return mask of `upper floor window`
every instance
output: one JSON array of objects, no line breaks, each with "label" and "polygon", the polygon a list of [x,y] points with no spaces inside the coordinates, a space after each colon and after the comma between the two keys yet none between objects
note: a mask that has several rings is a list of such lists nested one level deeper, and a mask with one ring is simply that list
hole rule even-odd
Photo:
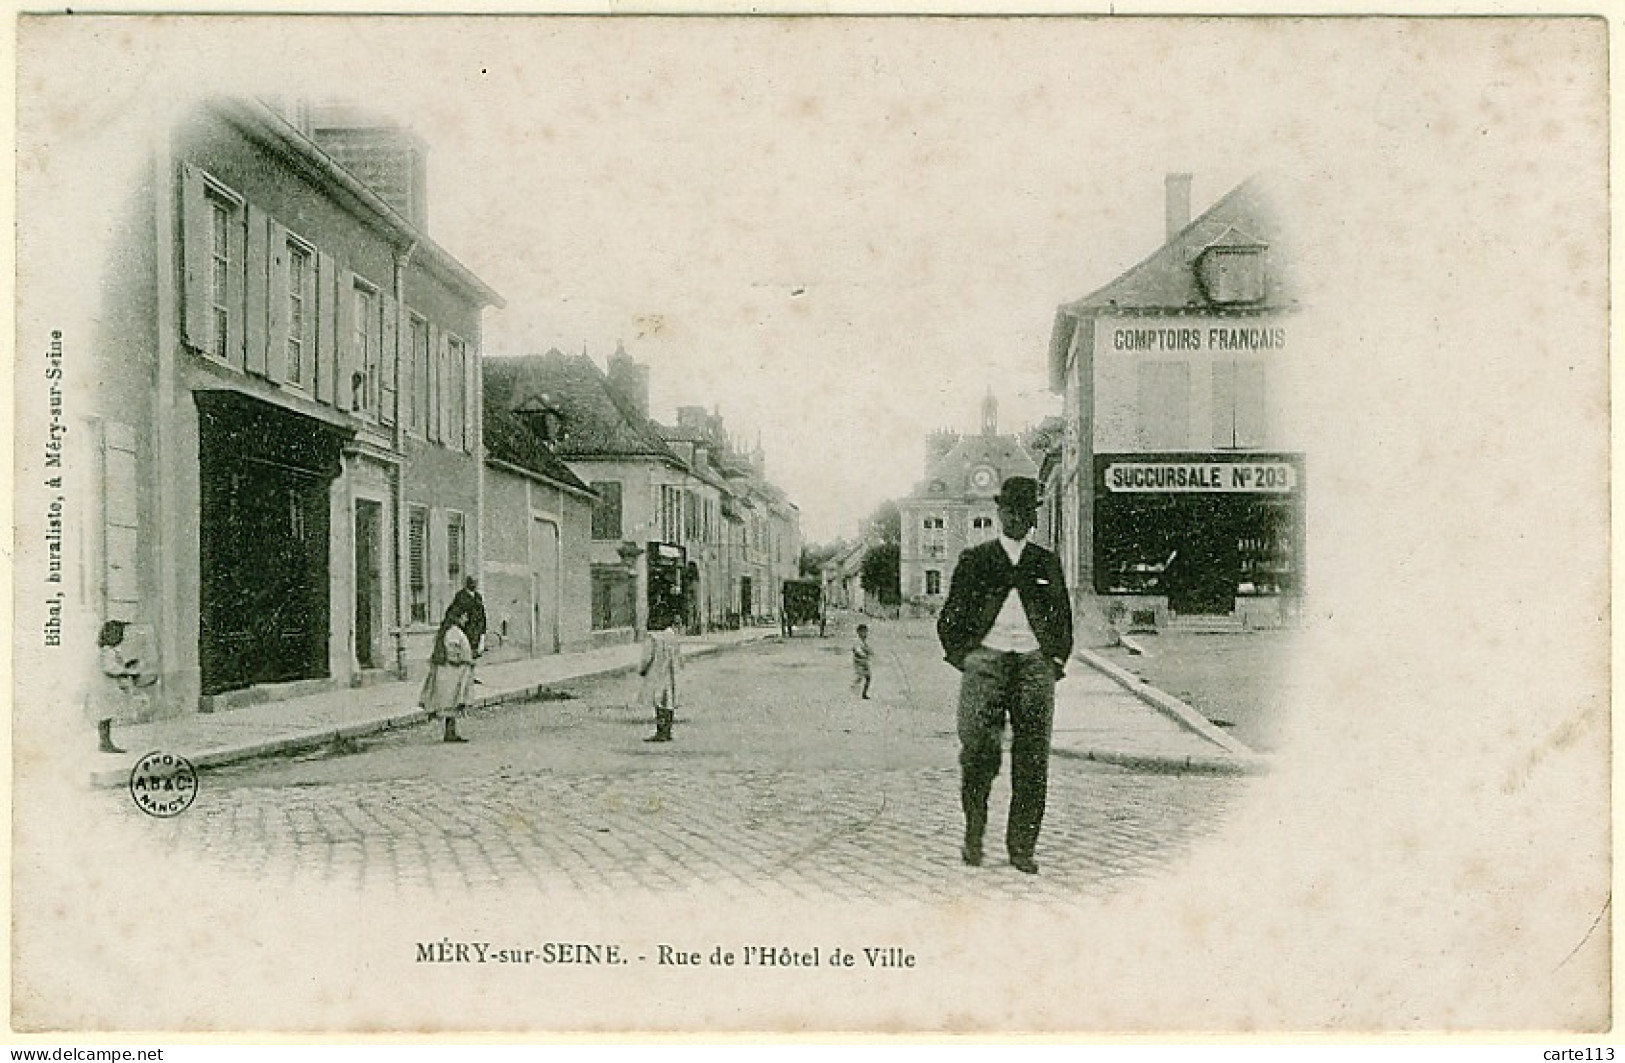
[{"label": "upper floor window", "polygon": [[946,554],[945,519],[940,516],[929,516],[922,519],[922,548],[925,555],[931,557],[940,557]]},{"label": "upper floor window", "polygon": [[592,539],[600,541],[618,540],[622,538],[622,484],[617,481],[593,481],[590,486],[596,496],[592,514]]},{"label": "upper floor window", "polygon": [[1242,449],[1267,445],[1267,366],[1264,362],[1223,359],[1213,364],[1213,444],[1217,447]]},{"label": "upper floor window", "polygon": [[352,394],[351,411],[376,411],[377,398],[376,381],[380,344],[376,291],[358,282],[352,291],[354,314],[353,352],[355,360],[351,378]]},{"label": "upper floor window", "polygon": [[307,363],[312,355],[312,338],[314,319],[311,295],[314,288],[314,274],[311,251],[301,243],[290,241],[287,248],[288,278],[287,290],[288,294],[285,381],[291,385],[303,387],[307,380]]},{"label": "upper floor window", "polygon": [[1190,402],[1190,364],[1185,362],[1165,361],[1142,361],[1137,364],[1136,426],[1139,445],[1154,449],[1183,449],[1190,446],[1189,406]]},{"label": "upper floor window", "polygon": [[679,542],[682,535],[683,493],[680,487],[669,485],[662,485],[661,490],[660,532],[662,541],[671,543]]},{"label": "upper floor window", "polygon": [[444,427],[444,442],[449,446],[464,449],[468,448],[466,411],[467,399],[467,353],[464,341],[452,335],[447,342],[447,361],[445,387],[446,400],[446,419]]},{"label": "upper floor window", "polygon": [[407,370],[408,388],[408,400],[405,412],[408,430],[420,437],[425,436],[428,428],[430,364],[430,336],[427,320],[414,314],[409,320],[408,366]]},{"label": "upper floor window", "polygon": [[209,202],[211,218],[210,239],[210,282],[209,286],[210,322],[209,352],[220,359],[228,359],[232,314],[232,225],[235,209],[220,198],[211,196]]}]

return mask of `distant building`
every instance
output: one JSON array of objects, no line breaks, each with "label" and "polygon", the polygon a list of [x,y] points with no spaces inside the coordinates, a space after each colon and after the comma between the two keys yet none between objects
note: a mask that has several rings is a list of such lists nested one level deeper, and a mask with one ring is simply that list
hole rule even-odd
[{"label": "distant building", "polygon": [[1064,517],[1061,554],[1082,614],[1125,624],[1161,624],[1179,616],[1223,616],[1249,623],[1277,623],[1304,590],[1304,455],[1281,435],[1273,388],[1281,363],[1306,347],[1289,270],[1287,239],[1260,178],[1241,183],[1194,221],[1190,219],[1190,175],[1167,178],[1167,241],[1155,253],[1098,291],[1057,309],[1049,357],[1052,389],[1065,393],[1066,431],[1058,476]]},{"label": "distant building", "polygon": [[487,614],[487,658],[497,660],[573,651],[591,646],[591,590],[589,548],[595,495],[550,448],[563,423],[558,409],[542,401],[514,407],[503,373],[490,373],[488,360],[484,397],[486,457],[483,521],[484,562],[481,588]]},{"label": "distant building", "polygon": [[94,499],[84,514],[86,611],[135,624],[158,674],[157,711],[171,714],[395,674],[426,657],[440,611],[480,559],[480,409],[478,371],[482,310],[502,299],[368,184],[317,146],[308,123],[253,100],[219,99],[195,107],[162,139],[134,199],[134,212],[107,282],[89,419],[80,437],[93,456]]},{"label": "distant building", "polygon": [[864,557],[873,542],[861,536],[856,542],[846,547],[826,561],[821,572],[824,604],[828,607],[864,612],[866,603],[865,593],[862,584],[862,567]]},{"label": "distant building", "polygon": [[999,535],[997,508],[993,500],[1005,478],[1018,475],[1036,478],[1040,469],[1017,436],[998,434],[997,402],[990,392],[983,400],[980,433],[961,437],[949,432],[937,432],[929,439],[925,477],[912,493],[897,502],[901,517],[900,590],[904,606],[917,612],[936,612],[947,595],[954,566],[963,549]]},{"label": "distant building", "polygon": [[543,355],[489,360],[485,372],[487,385],[509,410],[534,409],[555,420],[547,446],[594,494],[588,553],[591,587],[591,640],[599,642],[638,637],[642,632],[676,623],[691,631],[777,621],[780,584],[797,572],[801,543],[799,511],[765,476],[760,446],[746,456],[731,445],[719,417],[698,407],[682,407],[676,426],[662,426],[648,417],[648,369],[619,347],[602,370],[585,355],[571,357],[554,350]]},{"label": "distant building", "polygon": [[559,422],[549,448],[595,496],[588,529],[589,627],[591,641],[598,644],[632,640],[654,624],[669,623],[673,594],[680,600],[685,562],[678,534],[662,512],[689,474],[680,458],[666,444],[646,414],[647,373],[626,375],[635,367],[611,359],[611,372],[621,375],[620,388],[587,355],[569,356],[553,349],[542,355],[488,359],[484,370],[488,386],[513,409],[553,409]]}]

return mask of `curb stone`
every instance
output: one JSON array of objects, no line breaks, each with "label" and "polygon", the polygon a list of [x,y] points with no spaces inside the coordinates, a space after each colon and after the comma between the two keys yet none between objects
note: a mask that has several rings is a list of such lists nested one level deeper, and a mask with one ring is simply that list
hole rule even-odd
[{"label": "curb stone", "polygon": [[[386,711],[387,715],[315,728],[275,737],[257,739],[242,744],[181,754],[197,769],[216,767],[240,761],[319,748],[336,740],[360,738],[386,731],[414,726],[433,718],[434,713],[415,708],[406,712]],[[543,692],[573,682],[596,679],[634,671],[634,663],[618,663],[588,670],[556,680],[488,694],[469,702],[467,708],[471,711],[534,698]],[[90,785],[100,788],[123,786],[129,779],[129,766],[116,769],[93,768],[89,774]],[[734,642],[698,644],[685,650],[683,658],[708,656],[733,648],[761,642],[764,637],[743,639]]]},{"label": "curb stone", "polygon": [[[1226,758],[1214,758],[1214,763],[1234,762],[1234,766],[1224,770],[1255,772],[1267,770],[1270,761],[1232,736],[1225,733],[1185,702],[1153,686],[1144,680],[1088,648],[1074,651],[1074,658],[1083,662],[1115,681],[1127,691],[1192,732],[1214,744],[1230,755]],[[1162,761],[1158,758],[1149,758],[1132,755],[1122,756],[1091,751],[1091,759],[1102,759],[1109,756],[1125,759]],[[1184,761],[1200,763],[1203,758],[1171,758],[1173,763]]]}]

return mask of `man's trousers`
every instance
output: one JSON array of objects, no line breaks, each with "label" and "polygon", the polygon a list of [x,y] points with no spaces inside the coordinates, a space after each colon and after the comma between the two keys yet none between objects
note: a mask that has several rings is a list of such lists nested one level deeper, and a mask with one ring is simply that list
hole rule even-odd
[{"label": "man's trousers", "polygon": [[1045,809],[1054,699],[1055,671],[1043,652],[1007,653],[977,647],[964,657],[958,714],[962,803],[965,815],[967,844],[979,849],[986,823],[989,792],[1001,766],[1003,722],[1008,714],[1012,731],[1011,753],[1012,795],[1006,834],[1007,853],[1013,858],[1032,859]]}]

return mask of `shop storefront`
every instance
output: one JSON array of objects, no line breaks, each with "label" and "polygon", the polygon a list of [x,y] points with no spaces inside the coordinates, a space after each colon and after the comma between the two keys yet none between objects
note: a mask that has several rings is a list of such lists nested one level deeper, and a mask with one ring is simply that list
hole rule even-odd
[{"label": "shop storefront", "polygon": [[662,630],[674,624],[686,625],[692,612],[690,597],[693,592],[685,550],[681,546],[660,542],[652,542],[647,545],[648,589],[648,626],[650,630]]},{"label": "shop storefront", "polygon": [[1200,615],[1278,620],[1293,609],[1304,585],[1304,462],[1301,453],[1239,453],[1104,454],[1094,456],[1094,590],[1140,623],[1163,623],[1170,617]]},{"label": "shop storefront", "polygon": [[232,391],[197,391],[199,433],[199,653],[202,694],[210,695],[254,685],[330,676],[329,646],[331,581],[330,488],[341,472],[341,448],[351,433]]}]

